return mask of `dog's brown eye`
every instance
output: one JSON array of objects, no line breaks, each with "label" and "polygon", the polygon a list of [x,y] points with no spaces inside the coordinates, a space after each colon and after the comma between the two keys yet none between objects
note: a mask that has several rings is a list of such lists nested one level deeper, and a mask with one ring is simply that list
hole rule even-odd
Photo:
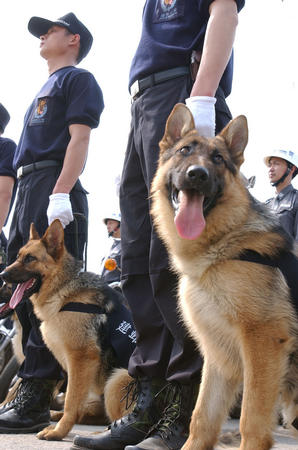
[{"label": "dog's brown eye", "polygon": [[36,260],[37,258],[29,254],[27,254],[24,259],[23,262],[24,263],[26,264]]},{"label": "dog's brown eye", "polygon": [[217,164],[219,164],[223,162],[224,160],[223,156],[218,152],[214,152],[216,153],[213,153],[212,158],[213,162]]},{"label": "dog's brown eye", "polygon": [[180,153],[184,156],[188,156],[191,152],[192,151],[191,147],[187,146],[184,147],[183,147],[180,149]]}]

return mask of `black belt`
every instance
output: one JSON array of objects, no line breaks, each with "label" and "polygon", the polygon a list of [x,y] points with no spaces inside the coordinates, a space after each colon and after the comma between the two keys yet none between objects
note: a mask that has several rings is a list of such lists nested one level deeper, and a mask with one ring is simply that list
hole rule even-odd
[{"label": "black belt", "polygon": [[189,66],[181,66],[170,69],[152,74],[140,80],[135,81],[130,88],[130,92],[133,99],[134,99],[146,89],[153,86],[161,83],[190,73],[190,69]]},{"label": "black belt", "polygon": [[62,168],[62,162],[55,160],[46,160],[42,161],[39,161],[28,165],[22,166],[17,169],[17,178],[20,178],[34,171],[40,170],[49,167],[61,166]]}]

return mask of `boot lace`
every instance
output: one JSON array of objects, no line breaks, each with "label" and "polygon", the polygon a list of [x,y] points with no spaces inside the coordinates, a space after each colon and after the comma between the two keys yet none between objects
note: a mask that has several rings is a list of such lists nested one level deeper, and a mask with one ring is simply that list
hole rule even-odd
[{"label": "boot lace", "polygon": [[[126,401],[125,406],[128,410],[134,402],[135,404],[132,411],[125,416],[113,422],[113,426],[116,427],[120,424],[122,425],[126,421],[130,422],[135,420],[143,411],[146,395],[149,389],[150,389],[149,384],[142,385],[138,379],[133,379],[127,386],[122,389],[126,391],[124,395],[121,399],[121,401]],[[167,389],[171,386],[171,382],[161,387],[160,391],[155,394],[154,398],[157,398],[166,388],[165,398],[167,398],[169,389]]]},{"label": "boot lace", "polygon": [[151,429],[148,434],[149,436],[154,431],[161,436],[163,440],[169,439],[178,429],[177,421],[181,416],[182,397],[181,392],[181,387],[177,384],[173,385],[171,382],[169,385],[166,385],[167,389],[167,396],[169,404],[165,409],[162,417]]},{"label": "boot lace", "polygon": [[22,380],[17,390],[15,398],[10,402],[14,407],[17,411],[22,412],[30,402],[31,399],[34,394],[34,389],[35,391],[33,384],[28,380],[23,379],[25,380]]},{"label": "boot lace", "polygon": [[122,418],[119,419],[114,421],[113,424],[108,427],[109,430],[111,428],[111,426],[115,427],[119,426],[117,422],[120,422],[120,425],[124,423],[125,419],[129,421],[135,416],[137,415],[140,410],[140,407],[138,407],[138,403],[141,401],[140,398],[142,392],[140,384],[137,379],[133,379],[128,385],[121,389],[126,392],[120,400],[120,402],[126,401],[125,402],[125,408],[128,410],[135,401],[137,403],[136,404],[133,409],[134,410]]}]

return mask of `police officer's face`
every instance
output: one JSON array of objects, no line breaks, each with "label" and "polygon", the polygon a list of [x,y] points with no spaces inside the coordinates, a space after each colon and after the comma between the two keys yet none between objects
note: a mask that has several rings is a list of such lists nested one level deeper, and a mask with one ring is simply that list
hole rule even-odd
[{"label": "police officer's face", "polygon": [[41,47],[40,53],[43,58],[47,59],[62,55],[66,52],[69,47],[69,42],[73,35],[68,32],[64,27],[57,26],[53,26],[48,30],[46,34],[40,36],[40,49]]},{"label": "police officer's face", "polygon": [[287,163],[284,159],[276,157],[271,157],[269,163],[269,171],[268,173],[270,182],[273,183],[277,181],[283,176],[287,169]]},{"label": "police officer's face", "polygon": [[118,228],[119,222],[115,220],[111,219],[108,219],[106,224],[108,232],[109,233],[116,230]]}]

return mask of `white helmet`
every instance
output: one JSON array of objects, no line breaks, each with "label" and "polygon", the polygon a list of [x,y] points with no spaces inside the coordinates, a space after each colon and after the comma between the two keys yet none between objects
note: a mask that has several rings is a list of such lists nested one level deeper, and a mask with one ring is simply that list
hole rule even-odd
[{"label": "white helmet", "polygon": [[298,157],[293,151],[289,150],[275,149],[277,150],[274,150],[268,155],[264,157],[264,161],[267,166],[269,166],[269,162],[271,157],[276,157],[281,158],[285,160],[298,168]]},{"label": "white helmet", "polygon": [[271,152],[270,155],[265,156],[264,159],[265,164],[269,167],[270,159],[273,157],[275,157],[283,159],[288,162],[288,166],[285,172],[280,178],[280,179],[273,183],[270,183],[275,187],[285,180],[285,179],[289,174],[293,166],[297,167],[296,168],[293,173],[292,178],[292,179],[297,175],[298,171],[298,157],[293,151],[289,150],[276,149]]},{"label": "white helmet", "polygon": [[118,221],[120,224],[121,220],[121,216],[120,212],[112,212],[111,214],[104,217],[103,220],[103,221],[106,226],[108,219],[109,221],[109,219]]}]

